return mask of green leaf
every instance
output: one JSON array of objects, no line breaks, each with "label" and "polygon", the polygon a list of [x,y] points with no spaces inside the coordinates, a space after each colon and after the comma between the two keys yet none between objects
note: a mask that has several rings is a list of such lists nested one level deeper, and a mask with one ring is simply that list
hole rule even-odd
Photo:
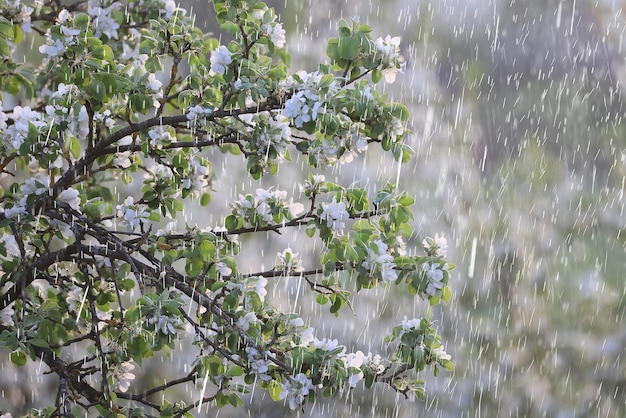
[{"label": "green leaf", "polygon": [[130,106],[132,110],[145,114],[153,105],[153,101],[151,97],[145,94],[137,93],[135,94],[131,94],[129,97]]},{"label": "green leaf", "polygon": [[203,193],[201,197],[200,204],[204,207],[209,205],[211,201],[211,195],[208,193]]},{"label": "green leaf", "polygon": [[372,69],[371,76],[372,82],[376,84],[377,83],[381,81],[382,77],[382,72],[378,69],[374,69],[373,71]]},{"label": "green leaf", "polygon": [[277,382],[273,380],[270,383],[268,390],[269,394],[273,401],[277,402],[280,400],[280,396],[282,391],[281,385]]},{"label": "green leaf", "polygon": [[338,49],[339,57],[346,60],[353,60],[358,55],[360,48],[361,44],[359,39],[355,37],[343,37],[339,39],[338,45]]},{"label": "green leaf", "polygon": [[223,31],[228,32],[232,34],[236,34],[239,33],[239,29],[240,30],[238,25],[234,23],[229,21],[224,22],[220,24],[220,29]]},{"label": "green leaf", "polygon": [[66,141],[66,146],[68,150],[74,159],[78,159],[80,157],[81,153],[81,145],[78,139],[78,138],[71,136],[70,135]]},{"label": "green leaf", "polygon": [[10,361],[16,365],[19,366],[23,366],[27,363],[27,358],[25,354],[21,351],[17,351],[15,352],[11,352],[10,355]]}]

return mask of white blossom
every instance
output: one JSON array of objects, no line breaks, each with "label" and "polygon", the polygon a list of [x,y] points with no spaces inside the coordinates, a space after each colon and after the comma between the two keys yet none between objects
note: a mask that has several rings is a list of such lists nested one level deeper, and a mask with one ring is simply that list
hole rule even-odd
[{"label": "white blossom", "polygon": [[420,325],[421,319],[417,318],[410,319],[410,320],[405,316],[401,324],[402,330],[401,335],[411,330],[411,329],[415,329],[419,327]]},{"label": "white blossom", "polygon": [[294,410],[299,408],[304,402],[305,398],[314,387],[311,380],[303,372],[291,378],[290,376],[287,381],[281,383],[281,390],[280,399],[287,401],[290,409]]},{"label": "white blossom", "polygon": [[195,105],[197,106],[190,107],[187,111],[187,119],[190,121],[196,121],[202,118],[210,115],[213,113],[213,109],[209,108],[206,108],[199,105]]},{"label": "white blossom", "polygon": [[267,294],[267,291],[265,287],[268,283],[268,281],[265,277],[261,276],[258,276],[255,283],[255,293],[258,295],[261,302],[264,302],[265,298]]},{"label": "white blossom", "polygon": [[430,255],[441,257],[447,257],[448,243],[446,239],[443,235],[435,234],[435,237],[433,238],[428,237],[424,239],[422,243],[426,252]]},{"label": "white blossom", "polygon": [[148,85],[150,88],[154,93],[158,93],[160,92],[162,87],[162,83],[161,81],[157,79],[155,74],[151,73],[148,77]]},{"label": "white blossom", "polygon": [[244,315],[238,318],[236,325],[239,328],[244,331],[246,331],[249,329],[250,325],[256,323],[258,320],[254,312],[249,312]]},{"label": "white blossom", "polygon": [[304,271],[301,260],[298,253],[293,252],[293,250],[288,247],[282,252],[277,253],[277,259],[276,263],[275,270],[279,271],[296,272],[300,272]]},{"label": "white blossom", "polygon": [[331,351],[337,349],[335,348],[341,347],[339,344],[337,339],[327,339],[325,338],[321,340],[314,338],[313,342],[312,343],[315,348],[320,349],[327,351]]},{"label": "white blossom", "polygon": [[384,39],[380,38],[376,39],[375,44],[376,48],[382,56],[382,63],[383,67],[382,71],[386,82],[391,83],[395,81],[397,72],[402,72],[400,68],[405,59],[400,54],[400,50],[399,46],[401,41],[400,37],[392,37],[388,34]]},{"label": "white blossom", "polygon": [[422,264],[422,269],[426,275],[428,282],[427,287],[425,291],[429,296],[435,296],[439,294],[441,290],[445,285],[443,282],[444,275],[444,271],[448,270],[448,263],[435,263],[431,264],[427,262]]},{"label": "white blossom", "polygon": [[215,264],[216,271],[222,276],[230,276],[232,272],[232,269],[228,267],[228,266],[225,262],[219,261]]},{"label": "white blossom", "polygon": [[349,218],[349,214],[346,209],[346,206],[344,202],[334,202],[329,203],[322,203],[322,212],[320,216],[320,220],[326,223],[326,226],[330,227],[333,231],[338,232],[342,231],[345,227],[345,223]]},{"label": "white blossom", "polygon": [[121,205],[117,205],[117,216],[121,218],[126,221],[132,230],[141,224],[146,222],[150,216],[146,209],[146,206],[142,204],[135,204],[133,196],[128,196]]},{"label": "white blossom", "polygon": [[447,353],[446,352],[443,347],[444,346],[439,346],[433,350],[433,355],[434,353],[438,360],[451,360],[452,356]]},{"label": "white blossom", "polygon": [[100,37],[104,34],[110,39],[118,39],[118,34],[119,24],[111,15],[112,10],[121,6],[119,3],[113,2],[109,7],[101,7],[104,5],[98,0],[89,0],[88,5],[88,13],[92,18],[91,23],[95,29],[95,36]]},{"label": "white blossom", "polygon": [[5,248],[7,255],[7,259],[17,258],[21,256],[20,248],[16,240],[15,236],[11,234],[3,233],[2,237],[0,237],[0,242]]},{"label": "white blossom", "polygon": [[131,372],[136,367],[130,361],[126,361],[119,364],[113,370],[113,380],[118,390],[124,393],[129,389],[131,381],[135,379],[135,375]]},{"label": "white blossom", "polygon": [[64,190],[58,195],[57,200],[61,202],[67,203],[71,208],[75,210],[79,210],[80,200],[79,191],[71,187],[65,190]]},{"label": "white blossom", "polygon": [[20,12],[21,22],[21,28],[23,32],[27,33],[32,32],[31,17],[31,15],[34,10],[34,8],[24,5],[21,8]]},{"label": "white blossom", "polygon": [[231,54],[229,50],[225,46],[221,45],[219,48],[211,53],[210,61],[211,65],[210,70],[210,75],[221,74],[225,74],[227,67],[231,64],[232,60]]},{"label": "white blossom", "polygon": [[163,144],[171,143],[175,138],[171,134],[164,126],[159,125],[152,128],[148,131],[148,136],[150,139],[150,145],[154,148],[158,149],[162,148]]},{"label": "white blossom", "polygon": [[13,326],[16,324],[13,320],[14,310],[11,304],[1,310],[0,313],[0,324],[4,325],[5,326]]},{"label": "white blossom", "polygon": [[268,36],[270,40],[276,47],[281,48],[285,45],[286,41],[286,32],[282,27],[282,23],[278,23],[272,24],[266,23],[261,26],[261,31],[264,35]]},{"label": "white blossom", "polygon": [[379,274],[383,282],[387,282],[396,280],[398,276],[395,270],[396,265],[393,262],[393,257],[388,252],[388,245],[380,240],[375,240],[368,249],[368,257],[362,264],[363,267],[370,270],[371,274]]},{"label": "white blossom", "polygon": [[253,374],[256,374],[261,380],[266,381],[271,380],[271,377],[266,373],[269,371],[269,367],[271,363],[266,357],[265,353],[261,353],[255,348],[247,346],[245,350],[248,356],[248,361]]}]

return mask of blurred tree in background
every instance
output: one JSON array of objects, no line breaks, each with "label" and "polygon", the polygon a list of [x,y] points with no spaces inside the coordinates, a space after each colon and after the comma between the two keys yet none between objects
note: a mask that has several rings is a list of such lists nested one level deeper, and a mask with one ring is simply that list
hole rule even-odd
[{"label": "blurred tree in background", "polygon": [[[116,2],[91,0],[67,4],[56,2],[1,2],[0,29],[1,72],[0,153],[3,186],[0,201],[0,343],[12,364],[23,369],[3,392],[2,408],[32,416],[195,416],[228,406],[239,409],[259,391],[289,411],[305,410],[319,399],[349,396],[355,388],[385,387],[407,400],[426,398],[422,370],[454,370],[429,308],[421,317],[399,319],[380,339],[381,354],[349,348],[329,330],[316,330],[302,305],[320,306],[335,318],[346,311],[361,316],[356,294],[409,293],[431,307],[450,300],[449,273],[455,266],[446,262],[447,240],[441,236],[427,237],[410,247],[413,198],[400,189],[400,169],[414,153],[405,143],[409,110],[374,88],[378,82],[393,83],[405,65],[397,36],[373,37],[371,28],[357,19],[339,20],[337,34],[328,40],[325,51],[328,60],[309,71],[290,72],[286,33],[272,8],[254,0],[212,2],[219,30],[225,36],[206,34],[195,25],[195,17],[171,1]],[[331,171],[371,153],[370,147],[391,156],[395,169],[378,185],[366,178],[334,182]],[[274,238],[286,234],[297,244],[308,236],[310,244],[299,252],[287,245],[275,252]],[[299,292],[277,292],[278,282]],[[262,178],[274,176],[276,183],[264,188]],[[298,291],[308,287],[308,299]]]}]

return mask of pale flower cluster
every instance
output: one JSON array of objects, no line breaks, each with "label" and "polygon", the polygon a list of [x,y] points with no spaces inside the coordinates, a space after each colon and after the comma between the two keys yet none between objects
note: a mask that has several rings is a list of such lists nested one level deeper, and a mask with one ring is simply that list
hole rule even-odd
[{"label": "pale flower cluster", "polygon": [[214,75],[219,74],[224,75],[228,67],[232,62],[232,55],[226,46],[221,45],[215,51],[211,52],[210,61],[210,75]]},{"label": "pale flower cluster", "polygon": [[428,237],[424,239],[422,243],[427,254],[438,257],[447,257],[448,243],[445,237],[438,234],[436,234],[434,238]]},{"label": "pale flower cluster", "polygon": [[320,216],[320,221],[326,224],[327,227],[331,228],[334,232],[341,233],[345,227],[345,223],[349,218],[349,214],[346,209],[346,206],[344,202],[336,202],[334,201],[330,203],[322,203],[321,207],[322,209]]},{"label": "pale flower cluster", "polygon": [[133,196],[128,196],[121,205],[117,205],[117,216],[123,220],[124,222],[128,224],[130,228],[134,230],[138,225],[148,223],[148,219],[150,215],[147,210],[147,206],[143,204],[135,204]]},{"label": "pale flower cluster", "polygon": [[195,122],[200,120],[209,116],[213,113],[213,109],[200,106],[199,104],[195,106],[191,107],[187,110],[187,119],[190,121]]},{"label": "pale flower cluster", "polygon": [[270,377],[268,373],[271,362],[267,358],[267,354],[259,352],[256,348],[250,347],[246,347],[245,351],[246,351],[250,367],[253,374],[257,375],[259,379],[263,381],[267,381],[271,380],[271,375]]},{"label": "pale flower cluster", "polygon": [[190,161],[190,168],[188,173],[182,180],[182,185],[183,189],[189,190],[192,196],[196,197],[200,195],[200,193],[208,187],[210,171],[208,166],[203,165],[196,157]]},{"label": "pale flower cluster", "polygon": [[281,23],[276,22],[272,24],[270,23],[263,24],[261,27],[261,33],[266,36],[268,36],[271,42],[278,48],[283,48],[286,42],[286,33],[283,28]]},{"label": "pale flower cluster", "polygon": [[430,296],[438,296],[441,294],[441,290],[446,285],[443,283],[444,275],[444,271],[448,270],[448,263],[430,263],[426,262],[422,264],[422,269],[426,275],[428,282],[425,292]]},{"label": "pale flower cluster", "polygon": [[314,390],[314,386],[311,380],[304,373],[300,373],[293,377],[290,377],[285,381],[281,383],[281,389],[280,400],[284,400],[288,405],[291,410],[298,409],[304,402],[310,391]]},{"label": "pale flower cluster", "polygon": [[241,120],[248,127],[254,128],[254,132],[250,133],[251,140],[249,143],[249,147],[252,151],[261,156],[267,155],[272,146],[278,155],[282,156],[291,141],[291,129],[289,125],[289,121],[284,115],[278,114],[270,115],[269,112],[262,112],[255,115],[249,114],[244,114],[239,116]]},{"label": "pale flower cluster", "polygon": [[324,138],[319,145],[309,150],[309,154],[314,156],[316,162],[316,166],[320,168],[325,168],[329,166],[334,165],[338,160],[340,164],[352,162],[355,156],[367,150],[368,146],[367,139],[360,135],[356,134],[349,134],[347,135],[336,135],[331,138]]},{"label": "pale flower cluster", "polygon": [[237,215],[245,219],[251,219],[255,216],[266,222],[272,222],[274,214],[281,213],[288,215],[289,218],[294,218],[304,212],[304,206],[300,203],[293,201],[293,198],[288,198],[287,191],[277,190],[267,190],[260,188],[256,190],[256,195],[253,199],[251,195],[243,196],[241,194],[239,200],[234,203],[234,209]]},{"label": "pale flower cluster", "polygon": [[0,117],[1,122],[0,125],[0,137],[3,143],[8,147],[10,151],[18,151],[28,136],[29,127],[29,123],[33,125],[39,132],[43,131],[48,126],[43,114],[37,111],[33,110],[28,106],[14,106],[12,114],[12,118],[14,123],[10,125],[5,122],[9,119],[4,112]]},{"label": "pale flower cluster", "polygon": [[60,32],[61,36],[55,39],[52,35],[52,33],[49,29],[46,35],[46,43],[39,47],[39,52],[45,55],[45,59],[47,60],[64,54],[68,47],[75,45],[79,42],[78,35],[80,34],[80,30],[69,27],[64,24],[70,23],[71,17],[71,13],[66,9],[62,9],[57,18],[56,24],[60,26]]},{"label": "pale flower cluster", "polygon": [[128,391],[131,381],[135,379],[135,375],[131,372],[136,367],[130,361],[126,361],[119,364],[114,367],[112,371],[113,377],[113,381],[119,391],[124,393]]},{"label": "pale flower cluster", "polygon": [[51,96],[54,100],[52,104],[46,105],[45,109],[47,117],[47,122],[56,126],[67,124],[66,130],[73,135],[75,135],[80,139],[86,138],[89,132],[89,118],[85,106],[80,106],[80,108],[74,108],[73,104],[76,102],[76,97],[79,93],[78,87],[72,84],[68,84],[60,83],[56,91]]},{"label": "pale flower cluster", "polygon": [[122,4],[116,1],[96,0],[89,0],[88,5],[88,13],[91,17],[91,24],[94,29],[94,33],[96,37],[100,37],[105,34],[110,39],[118,39],[118,31],[120,25],[111,15],[112,10],[117,9],[121,9]]},{"label": "pale flower cluster", "polygon": [[368,250],[368,255],[366,260],[362,264],[363,267],[370,270],[370,274],[380,278],[384,282],[390,282],[397,279],[398,275],[395,269],[394,257],[388,252],[388,245],[379,239],[372,242]]},{"label": "pale flower cluster", "polygon": [[280,84],[282,88],[294,90],[293,94],[285,103],[283,115],[291,119],[297,128],[301,128],[305,123],[317,120],[318,116],[325,113],[325,97],[331,96],[340,88],[335,80],[331,83],[323,97],[321,96],[322,92],[319,84],[323,75],[317,72],[309,73],[302,71],[296,73],[297,78],[303,82],[300,83],[295,77],[291,76],[284,82]]},{"label": "pale flower cluster", "polygon": [[384,38],[377,38],[374,45],[382,57],[382,63],[383,67],[382,72],[386,82],[393,83],[396,78],[396,74],[402,72],[401,68],[404,61],[403,57],[400,53],[400,37],[392,37],[388,35]]},{"label": "pale flower cluster", "polygon": [[276,271],[295,272],[300,272],[304,271],[301,260],[298,253],[293,252],[293,250],[288,247],[282,252],[277,253],[276,264],[274,268]]}]

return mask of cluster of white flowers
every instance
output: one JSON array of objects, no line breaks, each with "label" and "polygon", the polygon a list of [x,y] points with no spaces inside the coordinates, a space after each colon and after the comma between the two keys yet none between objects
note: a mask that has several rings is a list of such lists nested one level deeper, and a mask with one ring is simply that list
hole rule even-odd
[{"label": "cluster of white flowers", "polygon": [[212,108],[206,108],[199,105],[191,107],[187,110],[187,120],[194,122],[199,121],[209,116],[213,113],[214,109]]},{"label": "cluster of white flowers", "polygon": [[[367,355],[360,351],[360,350],[354,353],[343,353],[338,355],[338,358],[342,360],[346,368],[350,373],[349,369],[353,368],[360,369],[364,364],[368,364],[371,353]],[[348,378],[348,385],[353,388],[354,388],[359,381],[363,379],[364,375],[362,371],[356,373],[352,372],[351,373]]]},{"label": "cluster of white flowers", "polygon": [[57,197],[57,201],[67,203],[71,208],[75,210],[79,210],[81,201],[80,200],[80,192],[72,187],[70,187],[67,189],[62,191]]},{"label": "cluster of white flowers", "polygon": [[66,9],[62,9],[57,18],[57,24],[60,25],[60,37],[55,39],[52,35],[52,33],[49,29],[46,35],[46,43],[39,47],[39,52],[47,56],[44,58],[47,60],[64,54],[68,47],[72,46],[78,43],[79,39],[80,30],[66,26],[65,23],[70,23],[71,17],[71,13]]},{"label": "cluster of white flowers", "polygon": [[232,62],[232,56],[230,52],[226,46],[220,45],[217,49],[211,52],[210,61],[210,75],[214,75],[219,74],[224,75],[228,67]]},{"label": "cluster of white flowers", "polygon": [[322,209],[320,216],[320,221],[324,222],[330,228],[335,232],[341,233],[345,227],[345,223],[349,218],[349,214],[346,209],[346,206],[344,202],[336,202],[334,201],[330,203],[322,203],[321,207]]},{"label": "cluster of white flowers", "polygon": [[253,199],[252,195],[243,196],[241,194],[239,200],[234,203],[234,208],[238,216],[244,218],[251,219],[255,216],[266,222],[271,222],[274,215],[281,212],[292,218],[296,217],[304,211],[304,206],[300,203],[293,201],[293,198],[288,198],[287,191],[277,190],[268,190],[260,188],[256,190],[256,195]]},{"label": "cluster of white flowers", "polygon": [[433,354],[437,357],[438,360],[451,360],[452,356],[446,352],[443,346],[439,346],[433,350]]},{"label": "cluster of white flowers", "polygon": [[395,270],[396,265],[393,261],[394,257],[388,252],[388,245],[379,239],[372,242],[368,249],[368,257],[362,264],[363,267],[370,270],[370,274],[377,276],[384,282],[388,282],[396,280],[399,276]]},{"label": "cluster of white flowers", "polygon": [[118,39],[118,31],[120,25],[111,15],[112,10],[121,8],[122,4],[116,1],[96,0],[89,0],[88,5],[88,13],[91,17],[91,24],[95,30],[95,36],[100,37],[104,34],[110,39]]},{"label": "cluster of white flowers", "polygon": [[412,331],[410,330],[415,329],[419,328],[422,319],[416,318],[410,319],[410,320],[405,316],[401,324],[402,329],[401,334],[402,335],[407,332]]},{"label": "cluster of white flowers", "polygon": [[44,118],[43,114],[32,109],[28,106],[15,106],[12,113],[13,125],[6,124],[7,117],[4,113],[0,118],[3,121],[0,125],[0,137],[2,140],[11,151],[18,151],[28,136],[29,128],[30,123],[40,132],[47,129],[47,122]]},{"label": "cluster of white flowers", "polygon": [[0,4],[0,11],[2,11],[3,16],[12,16],[12,22],[19,23],[23,32],[32,32],[31,15],[34,10],[33,8],[22,4],[23,2],[20,0],[10,0],[4,1]]},{"label": "cluster of white flowers", "polygon": [[[125,151],[121,152],[117,152],[114,156],[113,163],[117,167],[125,169],[131,166],[132,162],[131,159],[131,155],[132,155],[131,151]],[[125,136],[118,141],[118,144],[121,146],[129,145],[133,143],[133,138],[130,136]]]},{"label": "cluster of white flowers", "polygon": [[250,325],[254,324],[258,322],[258,318],[257,318],[255,313],[253,312],[248,312],[238,318],[235,325],[240,329],[244,331],[248,331],[250,326]]},{"label": "cluster of white flowers", "polygon": [[256,293],[261,301],[264,302],[267,295],[267,291],[266,286],[268,284],[268,280],[262,276],[251,276],[246,279],[244,285],[243,283],[242,289],[246,294]]},{"label": "cluster of white flowers", "polygon": [[316,174],[311,176],[311,180],[306,180],[304,184],[299,184],[299,188],[300,192],[304,193],[308,192],[312,194],[315,193],[315,194],[319,193],[320,189],[322,185],[325,181],[325,176],[321,174]]},{"label": "cluster of white flowers", "polygon": [[290,409],[293,410],[298,409],[308,395],[310,391],[314,390],[314,386],[311,380],[304,373],[300,373],[293,377],[289,377],[286,381],[281,383],[281,390],[280,399],[285,400],[288,404]]},{"label": "cluster of white flowers", "polygon": [[249,133],[251,140],[248,146],[249,149],[261,156],[267,156],[271,145],[279,156],[283,155],[291,140],[291,130],[288,119],[284,115],[278,114],[271,115],[269,112],[261,112],[257,114],[245,114],[238,116],[245,124],[247,128],[255,129]]},{"label": "cluster of white flowers", "polygon": [[323,105],[319,100],[319,96],[309,89],[306,89],[295,92],[293,96],[285,102],[283,114],[288,117],[293,119],[296,127],[301,128],[304,123],[317,120],[318,113],[322,114],[324,110]]},{"label": "cluster of white flowers", "polygon": [[[325,97],[331,96],[337,92],[339,88],[338,82],[334,81],[327,87],[327,91],[324,94],[319,84],[323,76],[318,72],[309,73],[302,71],[298,71],[295,76],[288,77],[286,81],[280,84],[281,88],[294,90],[293,94],[285,103],[283,114],[294,121],[295,126],[299,128],[305,123],[317,120],[318,116],[325,112]],[[323,97],[319,95],[323,93]]]},{"label": "cluster of white flowers", "polygon": [[267,358],[267,354],[259,352],[256,348],[250,347],[246,347],[245,351],[246,351],[248,359],[249,364],[253,374],[257,375],[262,381],[267,381],[271,380],[271,376],[268,375],[269,367],[271,363]]},{"label": "cluster of white flowers", "polygon": [[178,5],[176,1],[172,0],[164,0],[161,7],[160,8],[162,14],[165,19],[170,19],[174,14],[177,10],[182,12],[183,16],[184,15],[186,14],[186,10],[182,8],[178,7]]},{"label": "cluster of white flowers", "polygon": [[136,367],[130,361],[126,361],[114,366],[113,370],[111,371],[113,375],[113,379],[112,379],[118,390],[124,393],[129,389],[131,381],[135,379],[135,375],[131,372]]},{"label": "cluster of white flowers", "polygon": [[276,262],[274,269],[278,271],[293,272],[300,272],[304,271],[301,260],[298,253],[293,252],[293,250],[288,247],[282,252],[277,253]]},{"label": "cluster of white flowers", "polygon": [[325,138],[309,150],[309,154],[314,157],[317,168],[325,168],[329,166],[334,165],[338,160],[340,164],[352,162],[355,156],[367,150],[368,146],[368,141],[362,136],[355,133],[350,135],[336,135],[332,138]]},{"label": "cluster of white flowers", "polygon": [[427,254],[432,256],[443,257],[447,257],[448,243],[446,239],[443,235],[435,234],[435,238],[428,237],[424,239],[422,243]]},{"label": "cluster of white flowers", "polygon": [[261,33],[269,37],[270,41],[278,48],[283,48],[286,42],[286,33],[283,28],[281,23],[276,22],[274,23],[266,23],[261,26]]},{"label": "cluster of white flowers", "polygon": [[199,159],[193,158],[190,162],[190,168],[187,176],[182,179],[182,185],[183,189],[190,191],[190,194],[195,197],[199,196],[201,192],[207,188],[209,184],[209,176],[210,172],[209,167],[201,163]]},{"label": "cluster of white flowers", "polygon": [[384,39],[380,38],[376,39],[374,46],[382,56],[383,73],[386,82],[391,83],[395,81],[397,72],[402,72],[401,67],[404,59],[400,53],[400,37],[392,37],[388,34]]},{"label": "cluster of white flowers", "polygon": [[426,293],[431,296],[437,296],[441,294],[441,290],[444,286],[443,280],[444,276],[444,271],[448,270],[448,263],[429,263],[427,262],[422,264],[422,269],[426,275],[428,280],[428,284],[426,289]]},{"label": "cluster of white flowers", "polygon": [[4,246],[6,253],[6,257],[2,256],[2,258],[11,260],[12,259],[18,258],[22,255],[18,244],[14,235],[5,233],[4,232],[0,239],[0,245]]},{"label": "cluster of white flowers", "polygon": [[148,132],[149,142],[152,148],[158,149],[162,148],[163,144],[168,144],[174,141],[175,137],[172,136],[170,132],[166,127],[160,125],[150,129]]},{"label": "cluster of white flowers", "polygon": [[40,174],[40,175],[26,179],[21,190],[23,194],[20,198],[13,202],[13,206],[9,207],[4,207],[3,211],[5,216],[8,218],[14,218],[26,213],[27,198],[31,195],[39,196],[45,193],[49,193],[50,177],[44,174]]},{"label": "cluster of white flowers", "polygon": [[73,107],[76,102],[76,97],[79,93],[78,87],[72,84],[68,84],[60,83],[56,91],[50,96],[53,100],[51,104],[46,105],[47,124],[52,124],[56,126],[63,124],[67,124],[67,131],[73,135],[78,135],[78,138],[83,139],[88,135],[89,127],[88,115],[85,106]]},{"label": "cluster of white flowers", "polygon": [[13,318],[14,313],[13,304],[12,304],[0,310],[0,324],[10,327],[15,325]]},{"label": "cluster of white flowers", "polygon": [[123,221],[127,223],[131,229],[134,229],[141,224],[147,223],[150,215],[146,209],[146,205],[142,204],[135,204],[133,196],[128,196],[121,205],[117,205],[117,216],[123,219]]}]

